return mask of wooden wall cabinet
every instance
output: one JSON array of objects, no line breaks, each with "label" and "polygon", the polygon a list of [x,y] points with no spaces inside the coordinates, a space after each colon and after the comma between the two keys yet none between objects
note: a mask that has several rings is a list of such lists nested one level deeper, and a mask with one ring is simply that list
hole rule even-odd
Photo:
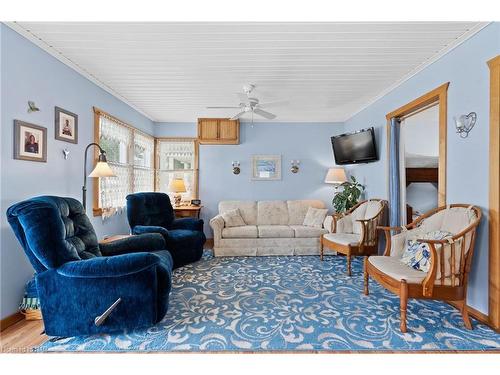
[{"label": "wooden wall cabinet", "polygon": [[239,144],[239,133],[240,125],[239,120],[232,120],[224,118],[200,118],[198,121],[198,139],[200,144]]}]

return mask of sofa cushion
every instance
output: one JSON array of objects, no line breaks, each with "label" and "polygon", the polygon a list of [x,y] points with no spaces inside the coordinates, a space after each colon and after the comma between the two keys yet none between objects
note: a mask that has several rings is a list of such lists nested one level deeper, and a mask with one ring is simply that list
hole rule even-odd
[{"label": "sofa cushion", "polygon": [[219,214],[223,214],[225,212],[236,209],[239,209],[239,212],[244,221],[248,225],[257,225],[257,202],[253,201],[221,201],[219,204]]},{"label": "sofa cushion", "polygon": [[294,238],[294,230],[290,226],[286,225],[258,225],[258,232],[259,238]]},{"label": "sofa cushion", "polygon": [[245,225],[247,226],[243,226],[224,228],[222,231],[222,238],[257,238],[258,236],[257,226],[253,225]]},{"label": "sofa cushion", "polygon": [[225,227],[230,227],[245,226],[246,224],[240,214],[239,209],[233,209],[235,210],[230,210],[223,213],[221,215],[225,223]]},{"label": "sofa cushion", "polygon": [[288,213],[288,209],[287,205],[285,201],[258,201],[257,204],[257,225],[287,225],[289,220]]},{"label": "sofa cushion", "polygon": [[304,219],[303,225],[306,226],[312,227],[321,228],[323,227],[323,223],[328,211],[327,209],[319,209],[311,207],[310,207],[307,212],[306,216]]},{"label": "sofa cushion", "polygon": [[318,238],[320,237],[324,234],[328,233],[328,230],[323,228],[318,228],[300,225],[292,225],[290,226],[294,231],[296,239],[297,238]]},{"label": "sofa cushion", "polygon": [[370,256],[368,259],[369,262],[379,270],[385,274],[399,281],[405,279],[409,283],[421,283],[427,275],[427,273],[420,271],[414,269],[408,266],[395,257],[383,256]]},{"label": "sofa cushion", "polygon": [[323,236],[326,240],[342,245],[346,246],[351,244],[353,245],[357,245],[361,239],[360,235],[356,234],[346,233],[328,233]]},{"label": "sofa cushion", "polygon": [[309,207],[317,208],[321,209],[326,207],[323,201],[315,200],[290,200],[286,201],[288,210],[289,219],[288,224],[291,225],[302,225],[306,216],[307,210],[308,212]]}]

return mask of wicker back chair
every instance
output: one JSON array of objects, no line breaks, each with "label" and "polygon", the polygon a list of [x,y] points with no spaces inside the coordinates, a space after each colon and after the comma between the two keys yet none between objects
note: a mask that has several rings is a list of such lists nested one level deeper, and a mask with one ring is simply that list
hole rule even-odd
[{"label": "wicker back chair", "polygon": [[[419,217],[414,222],[402,227],[378,227],[385,233],[386,241],[386,247],[383,256],[373,256],[365,258],[364,271],[364,294],[368,295],[368,285],[370,276],[384,287],[400,297],[400,328],[402,332],[407,332],[406,318],[407,298],[432,299],[456,302],[459,306],[466,328],[472,329],[466,305],[468,277],[471,267],[476,236],[476,231],[481,219],[481,210],[475,206],[463,204],[454,204],[434,209]],[[400,261],[409,239],[413,239],[420,243],[426,243],[430,254],[429,267],[427,272],[415,269]],[[441,240],[425,239],[425,234],[437,230],[449,232],[453,234]]]},{"label": "wicker back chair", "polygon": [[321,237],[320,258],[322,261],[325,248],[347,255],[347,274],[351,276],[351,256],[377,254],[378,250],[378,236],[377,227],[382,224],[384,214],[384,210],[387,204],[386,200],[376,199],[370,199],[359,202],[346,213],[333,215],[332,229],[332,233],[325,234]]}]

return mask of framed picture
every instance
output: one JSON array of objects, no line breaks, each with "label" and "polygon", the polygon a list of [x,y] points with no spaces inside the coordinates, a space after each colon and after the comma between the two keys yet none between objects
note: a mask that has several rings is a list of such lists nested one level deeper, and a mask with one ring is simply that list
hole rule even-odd
[{"label": "framed picture", "polygon": [[47,162],[47,129],[39,126],[18,120],[14,120],[14,159],[42,162]]},{"label": "framed picture", "polygon": [[252,158],[252,180],[281,180],[281,155],[254,155]]},{"label": "framed picture", "polygon": [[65,110],[59,107],[55,107],[55,139],[68,142],[78,144],[78,115],[71,112]]}]

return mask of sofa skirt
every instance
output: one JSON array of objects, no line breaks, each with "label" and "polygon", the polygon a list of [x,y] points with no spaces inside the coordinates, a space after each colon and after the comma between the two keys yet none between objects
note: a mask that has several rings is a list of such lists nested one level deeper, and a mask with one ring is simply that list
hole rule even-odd
[{"label": "sofa skirt", "polygon": [[214,244],[214,255],[218,257],[223,256],[282,256],[305,255],[320,255],[320,238],[258,238],[256,239],[221,239]]}]

